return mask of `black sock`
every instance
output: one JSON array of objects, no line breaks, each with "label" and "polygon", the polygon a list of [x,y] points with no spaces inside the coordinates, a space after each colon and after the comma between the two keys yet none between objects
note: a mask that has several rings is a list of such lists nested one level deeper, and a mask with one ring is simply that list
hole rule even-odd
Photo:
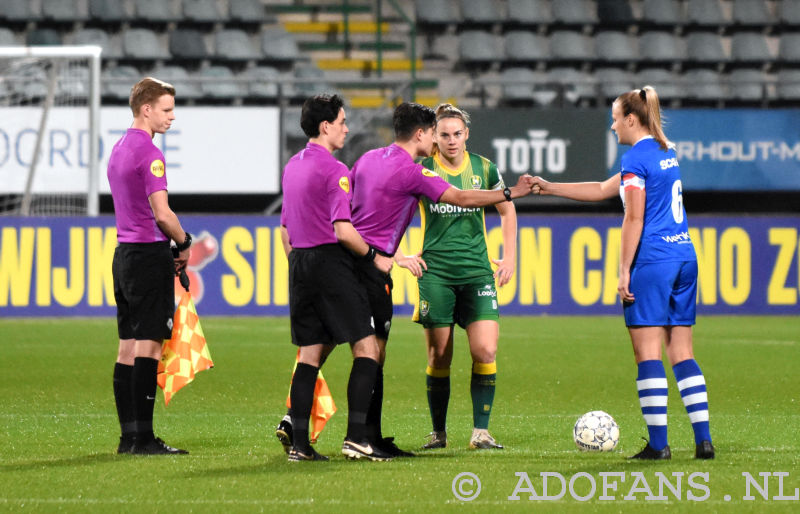
[{"label": "black sock", "polygon": [[113,380],[113,389],[117,412],[121,430],[121,434],[123,438],[130,438],[134,436],[136,430],[134,409],[133,407],[132,380],[133,366],[120,363],[116,363],[114,367]]},{"label": "black sock", "polygon": [[157,384],[157,376],[158,360],[145,357],[137,357],[134,359],[132,388],[137,438],[146,440],[153,437],[153,413],[155,401]]},{"label": "black sock", "polygon": [[372,396],[366,420],[368,437],[375,441],[382,439],[382,429],[381,425],[383,394],[384,368],[380,364],[377,369],[375,382]]},{"label": "black sock", "polygon": [[349,380],[347,393],[348,401],[348,421],[347,438],[360,443],[366,439],[366,419],[376,378],[378,365],[377,361],[369,358],[360,357],[354,359]]},{"label": "black sock", "polygon": [[298,449],[305,450],[310,447],[309,438],[309,420],[313,401],[313,397],[319,368],[305,363],[298,363],[292,381],[290,392],[292,429],[293,435],[293,446]]}]

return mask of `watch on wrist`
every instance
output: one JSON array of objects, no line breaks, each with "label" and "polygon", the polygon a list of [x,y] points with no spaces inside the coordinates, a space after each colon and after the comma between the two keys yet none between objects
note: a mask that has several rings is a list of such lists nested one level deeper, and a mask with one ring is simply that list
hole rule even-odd
[{"label": "watch on wrist", "polygon": [[363,260],[369,262],[374,261],[375,258],[377,253],[375,248],[371,245],[369,245],[368,248],[367,253],[363,256],[362,257]]},{"label": "watch on wrist", "polygon": [[512,196],[511,191],[509,187],[505,187],[503,190],[503,193],[506,199],[506,201],[512,201]]},{"label": "watch on wrist", "polygon": [[176,245],[176,248],[178,252],[182,252],[189,248],[191,246],[192,242],[192,237],[190,233],[186,232],[185,233],[185,240],[180,244]]}]

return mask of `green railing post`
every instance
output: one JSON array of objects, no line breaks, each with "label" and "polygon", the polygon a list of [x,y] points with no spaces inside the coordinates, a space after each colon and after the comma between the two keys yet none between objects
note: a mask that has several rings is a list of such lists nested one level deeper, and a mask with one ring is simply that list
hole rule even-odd
[{"label": "green railing post", "polygon": [[416,25],[406,13],[401,9],[396,0],[389,0],[390,3],[395,10],[404,20],[409,25],[410,29],[411,43],[410,56],[411,60],[410,67],[410,72],[411,78],[410,89],[411,101],[416,101]]},{"label": "green railing post", "polygon": [[344,35],[343,33],[344,41],[345,57],[349,59],[351,56],[351,50],[349,38],[349,0],[343,0],[343,23]]},{"label": "green railing post", "polygon": [[377,9],[376,16],[377,23],[376,32],[376,40],[377,62],[377,75],[380,79],[382,76],[382,29],[382,0],[377,0],[376,11]]}]

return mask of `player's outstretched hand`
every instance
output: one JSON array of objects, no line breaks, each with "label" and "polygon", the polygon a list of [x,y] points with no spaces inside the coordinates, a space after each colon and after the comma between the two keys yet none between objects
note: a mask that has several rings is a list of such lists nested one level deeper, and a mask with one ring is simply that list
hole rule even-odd
[{"label": "player's outstretched hand", "polygon": [[539,176],[532,177],[533,180],[532,193],[538,195],[547,195],[551,194],[550,187],[551,187],[551,183]]},{"label": "player's outstretched hand", "polygon": [[527,174],[523,174],[519,179],[516,185],[510,188],[512,193],[512,198],[518,198],[526,196],[532,192],[533,182],[533,177]]},{"label": "player's outstretched hand", "polygon": [[399,252],[395,256],[395,262],[401,267],[410,271],[415,278],[421,278],[423,269],[427,271],[427,266],[425,262],[421,257],[421,254],[406,256]]},{"label": "player's outstretched hand", "polygon": [[513,276],[514,272],[514,264],[510,262],[506,262],[502,259],[491,259],[491,262],[498,266],[497,271],[493,274],[499,288],[505,285],[510,281]]},{"label": "player's outstretched hand", "polygon": [[387,257],[380,254],[377,254],[373,262],[376,267],[377,268],[384,273],[389,274],[391,271],[393,264],[393,260],[391,257]]}]

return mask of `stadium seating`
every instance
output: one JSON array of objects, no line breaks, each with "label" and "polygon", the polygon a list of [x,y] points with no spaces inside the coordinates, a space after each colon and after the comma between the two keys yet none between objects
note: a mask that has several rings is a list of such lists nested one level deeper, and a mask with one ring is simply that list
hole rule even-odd
[{"label": "stadium seating", "polygon": [[684,85],[686,92],[687,100],[710,105],[718,105],[723,101],[727,94],[727,90],[720,77],[719,73],[713,70],[703,69],[688,70],[685,76]]},{"label": "stadium seating", "polygon": [[634,63],[637,59],[638,53],[632,36],[620,31],[600,31],[595,34],[595,45],[597,61],[603,63]]},{"label": "stadium seating", "polygon": [[550,57],[549,44],[548,37],[525,30],[514,30],[505,34],[505,61],[511,65],[523,63],[535,64],[538,63],[545,63]]},{"label": "stadium seating", "polygon": [[777,75],[776,90],[776,97],[779,101],[790,102],[795,102],[800,101],[800,69],[787,69],[785,70],[780,70]]},{"label": "stadium seating", "polygon": [[152,76],[170,83],[176,88],[176,102],[192,101],[202,98],[203,93],[197,80],[191,80],[189,72],[181,66],[175,65],[163,65],[156,67],[150,71],[150,76]]},{"label": "stadium seating", "polygon": [[117,0],[89,0],[89,17],[92,21],[106,24],[117,23],[121,23],[130,20],[131,17],[127,10],[125,2]]},{"label": "stadium seating", "polygon": [[765,67],[774,59],[768,47],[767,42],[763,34],[754,32],[741,32],[733,35],[731,39],[731,63],[738,65]]},{"label": "stadium seating", "polygon": [[4,27],[0,27],[0,46],[14,46],[18,45],[17,39],[13,31],[9,29]]},{"label": "stadium seating", "polygon": [[688,0],[687,11],[687,24],[691,27],[696,27],[703,30],[714,29],[724,29],[729,23],[724,14],[719,0]]},{"label": "stadium seating", "polygon": [[474,70],[478,66],[486,66],[498,61],[501,57],[501,53],[498,47],[498,42],[494,35],[488,32],[477,30],[467,30],[461,33],[459,43],[459,60],[463,63],[469,66]]},{"label": "stadium seating", "polygon": [[503,14],[503,2],[496,0],[461,0],[462,25],[467,26],[489,26],[503,22],[505,18]]},{"label": "stadium seating", "polygon": [[777,59],[777,63],[782,66],[800,66],[800,32],[793,33],[785,33],[781,34],[779,42],[779,47]]},{"label": "stadium seating", "polygon": [[216,65],[201,69],[199,76],[204,79],[201,83],[201,90],[205,96],[218,100],[221,99],[239,98],[245,94],[245,90],[242,84],[236,81],[233,73],[227,66]]},{"label": "stadium seating", "polygon": [[137,68],[127,65],[108,67],[101,73],[102,89],[102,96],[112,101],[123,101],[127,103],[131,90],[131,85],[141,78],[141,73]]},{"label": "stadium seating", "polygon": [[779,7],[779,20],[782,25],[793,27],[800,27],[800,0],[781,0]]},{"label": "stadium seating", "polygon": [[766,27],[770,26],[775,23],[775,18],[770,12],[765,0],[733,0],[732,13],[732,21],[735,27],[753,28]]},{"label": "stadium seating", "polygon": [[545,26],[551,23],[552,19],[550,5],[546,0],[507,0],[507,24],[512,27],[519,25],[528,27]]},{"label": "stadium seating", "polygon": [[148,26],[159,25],[163,25],[172,22],[178,21],[182,17],[176,13],[173,7],[174,3],[161,0],[135,0],[135,18],[148,24]]},{"label": "stadium seating", "polygon": [[248,95],[252,98],[260,100],[273,100],[277,98],[279,94],[278,84],[276,82],[280,75],[276,68],[264,66],[248,68],[241,73],[240,77],[245,78],[248,85]]},{"label": "stadium seating", "polygon": [[661,100],[668,103],[679,100],[684,98],[685,94],[683,87],[682,75],[660,68],[644,68],[639,71],[636,78],[636,87],[640,88],[646,85],[652,85],[656,90]]},{"label": "stadium seating", "polygon": [[551,57],[553,61],[564,63],[574,63],[579,64],[585,62],[591,61],[595,58],[592,39],[580,32],[568,30],[556,30],[550,34],[551,46]]},{"label": "stadium seating", "polygon": [[27,0],[3,0],[2,9],[0,9],[0,18],[8,22],[17,23],[26,23],[28,22],[35,23],[42,19],[41,10],[41,4]]},{"label": "stadium seating", "polygon": [[731,100],[735,100],[752,103],[759,103],[767,100],[768,96],[767,84],[770,82],[762,70],[750,69],[736,69],[729,74],[728,89],[729,95]]},{"label": "stadium seating", "polygon": [[279,25],[272,25],[262,29],[261,36],[261,47],[265,57],[267,60],[277,64],[282,64],[291,63],[301,58],[301,55],[296,41],[294,37]]},{"label": "stadium seating", "polygon": [[708,67],[722,67],[728,62],[729,58],[725,52],[722,43],[721,37],[715,32],[694,32],[687,35],[686,39],[687,49],[687,59],[689,66]]},{"label": "stadium seating", "polygon": [[671,32],[663,31],[653,30],[644,33],[640,36],[639,41],[640,65],[645,66],[662,65],[674,68],[680,67],[686,58],[685,41]]},{"label": "stadium seating", "polygon": [[84,9],[84,3],[77,0],[41,0],[42,4],[42,20],[49,24],[71,24],[77,21],[82,21],[88,19],[88,14]]},{"label": "stadium seating", "polygon": [[174,59],[186,61],[199,60],[205,59],[209,55],[204,38],[203,33],[195,29],[177,29],[170,32],[169,37],[169,49]]},{"label": "stadium seating", "polygon": [[229,0],[229,22],[238,27],[245,27],[252,26],[256,29],[259,24],[263,23],[267,20],[264,5],[260,0]]},{"label": "stadium seating", "polygon": [[636,24],[637,20],[635,16],[628,0],[602,0],[597,3],[597,8],[598,26],[606,28],[612,28],[626,30],[631,26]]},{"label": "stadium seating", "polygon": [[[800,0],[400,0],[399,4],[416,21],[418,78],[449,77],[436,85],[447,84],[459,101],[540,105],[565,102],[606,106],[624,84],[639,84],[641,75],[657,78],[672,105],[741,105],[767,103],[789,105],[793,87],[778,87],[782,76],[800,67]],[[278,97],[276,83],[267,88],[266,79],[310,77],[326,86],[332,81],[351,84],[376,77],[374,29],[363,29],[376,20],[374,2],[326,0],[286,0],[278,3],[265,0],[0,0],[0,44],[95,44],[103,47],[104,77],[136,69],[141,75],[155,66],[177,66],[188,73],[186,80],[202,76],[211,67],[226,66],[234,77],[261,76],[257,87],[227,88],[205,95],[198,81],[193,101],[231,102],[273,102]],[[410,57],[408,27],[384,4],[383,62]],[[559,87],[553,69],[582,80],[581,86]],[[313,88],[306,84],[295,87],[283,85],[294,103]],[[347,9],[352,30],[345,39],[339,16]],[[529,88],[510,78],[524,74],[536,82]],[[691,79],[701,81],[691,94],[682,87]],[[114,96],[104,85],[104,98],[122,100],[128,92]],[[483,80],[482,93],[474,96],[476,81]],[[407,73],[390,71],[392,77],[408,77]],[[719,86],[713,99],[708,84]],[[324,61],[338,61],[338,66],[327,66]]]},{"label": "stadium seating", "polygon": [[263,55],[259,46],[251,41],[251,36],[239,29],[226,29],[217,33],[215,39],[215,57],[220,60],[240,61],[257,60],[261,59]]},{"label": "stadium seating", "polygon": [[220,10],[223,3],[215,0],[182,0],[183,17],[182,22],[186,24],[190,24],[194,25],[201,24],[203,25],[223,22],[225,18]]},{"label": "stadium seating", "polygon": [[617,68],[599,68],[594,71],[594,75],[597,81],[599,94],[608,101],[612,101],[621,94],[638,87],[644,86],[646,84],[637,84],[635,76],[631,72]]},{"label": "stadium seating", "polygon": [[103,59],[119,59],[123,57],[121,41],[115,36],[111,36],[102,29],[98,28],[85,28],[75,32],[72,43],[76,45],[95,45],[100,46],[103,50],[101,55]]},{"label": "stadium seating", "polygon": [[551,3],[553,23],[557,25],[574,26],[592,25],[598,23],[596,6],[594,2],[586,0],[559,0]]},{"label": "stadium seating", "polygon": [[642,6],[642,14],[640,22],[644,28],[649,29],[667,30],[671,31],[682,26],[684,22],[684,18],[681,7],[678,0],[644,0]]},{"label": "stadium seating", "polygon": [[460,23],[461,17],[457,6],[455,2],[451,0],[415,0],[415,8],[416,20],[418,24],[425,28],[439,28],[443,26]]},{"label": "stadium seating", "polygon": [[503,98],[507,103],[512,105],[521,104],[525,105],[533,101],[533,87],[537,80],[541,80],[540,75],[528,68],[508,68],[502,71],[503,91]]},{"label": "stadium seating", "polygon": [[160,42],[158,37],[152,30],[143,28],[132,28],[123,33],[123,52],[126,59],[135,60],[156,60],[169,58],[170,55],[164,45]]},{"label": "stadium seating", "polygon": [[39,28],[27,32],[26,39],[26,44],[30,46],[50,46],[63,44],[62,35],[54,29],[46,28]]}]

